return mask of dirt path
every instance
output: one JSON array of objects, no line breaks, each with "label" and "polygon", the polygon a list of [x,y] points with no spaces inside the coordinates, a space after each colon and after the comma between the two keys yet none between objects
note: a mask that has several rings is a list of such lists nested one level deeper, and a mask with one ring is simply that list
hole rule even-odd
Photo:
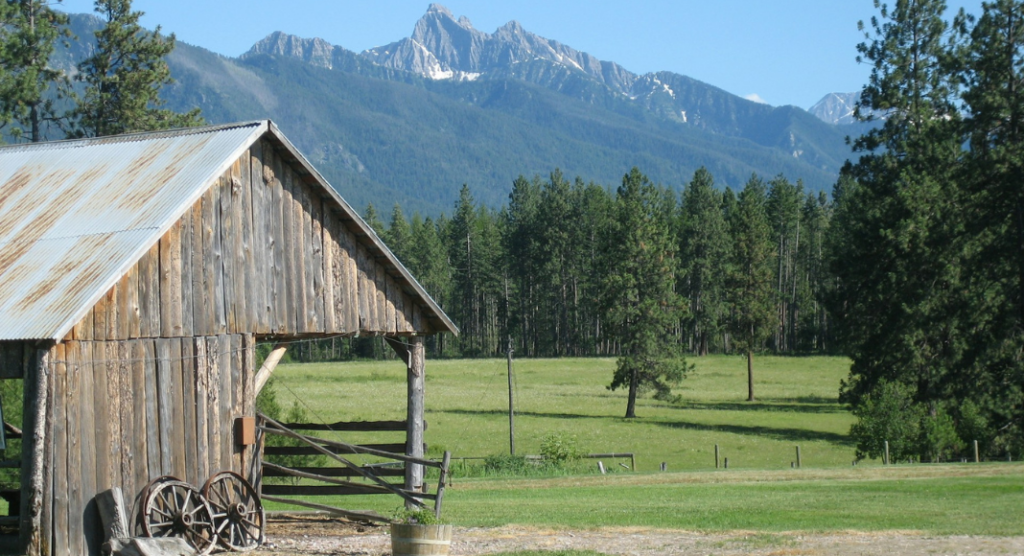
[{"label": "dirt path", "polygon": [[[517,550],[554,550],[567,549],[590,550],[609,555],[647,556],[676,555],[832,556],[955,555],[1003,556],[1024,554],[1024,537],[936,536],[910,532],[890,532],[876,533],[846,532],[825,534],[744,532],[710,533],[640,528],[605,528],[593,530],[547,529],[508,526],[497,528],[456,528],[450,554],[457,556],[482,555]],[[304,517],[272,523],[268,529],[267,544],[255,553],[261,556],[310,556],[315,555],[382,556],[391,553],[386,527],[360,525],[324,518]]]}]

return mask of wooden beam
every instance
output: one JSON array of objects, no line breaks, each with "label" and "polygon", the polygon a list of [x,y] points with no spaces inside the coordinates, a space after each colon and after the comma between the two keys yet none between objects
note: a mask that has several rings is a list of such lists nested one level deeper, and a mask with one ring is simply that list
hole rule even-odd
[{"label": "wooden beam", "polygon": [[[424,454],[424,427],[423,427],[425,408],[425,351],[422,337],[411,337],[407,349],[407,440],[406,454],[413,458],[423,459]],[[423,492],[423,466],[409,463],[406,467],[405,490]],[[413,509],[411,504],[407,504],[407,508]]]},{"label": "wooden beam", "polygon": [[263,364],[256,374],[255,379],[255,395],[258,395],[269,380],[272,374],[283,357],[287,350],[287,346],[283,344],[277,344],[266,358]]}]

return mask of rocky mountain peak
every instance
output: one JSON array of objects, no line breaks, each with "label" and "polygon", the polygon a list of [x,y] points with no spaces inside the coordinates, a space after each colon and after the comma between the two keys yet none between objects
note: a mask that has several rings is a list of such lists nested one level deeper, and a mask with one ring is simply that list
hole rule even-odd
[{"label": "rocky mountain peak", "polygon": [[306,62],[320,67],[331,68],[335,47],[323,39],[318,38],[306,39],[284,33],[279,31],[275,31],[255,44],[243,57],[259,54],[267,54],[298,58]]}]

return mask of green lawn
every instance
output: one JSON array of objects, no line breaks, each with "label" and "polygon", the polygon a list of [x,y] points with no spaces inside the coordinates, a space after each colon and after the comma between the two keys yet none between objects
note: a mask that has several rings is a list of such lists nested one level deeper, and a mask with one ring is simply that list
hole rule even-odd
[{"label": "green lawn", "polygon": [[[562,527],[641,526],[702,530],[817,531],[856,530],[918,530],[944,534],[1024,534],[1018,511],[1024,506],[1024,465],[1007,463],[884,466],[866,461],[853,468],[854,448],[847,434],[854,417],[836,402],[839,381],[847,375],[849,360],[829,357],[759,357],[755,369],[757,402],[746,403],[745,359],[718,356],[693,359],[698,368],[679,390],[683,401],[672,405],[645,398],[638,403],[639,419],[624,420],[625,393],[606,390],[615,360],[607,359],[517,360],[517,452],[537,454],[542,437],[555,432],[576,436],[585,452],[636,452],[639,472],[628,472],[611,461],[604,461],[615,473],[601,476],[590,461],[582,474],[557,477],[498,479],[456,477],[445,498],[445,518],[465,527],[516,524]],[[427,440],[432,456],[449,449],[456,458],[508,452],[506,362],[498,360],[427,361]],[[274,376],[279,400],[285,406],[300,398],[316,421],[400,419],[404,417],[405,369],[399,362],[281,365]],[[394,496],[316,500],[352,509],[371,509],[387,514],[400,504]],[[397,442],[402,436],[380,434],[345,437],[356,442]],[[731,468],[714,470],[714,446],[718,443]],[[802,447],[804,469],[790,469],[796,444]],[[658,472],[660,462],[667,462],[669,473]]]},{"label": "green lawn", "polygon": [[[683,402],[671,405],[643,397],[638,404],[638,419],[624,420],[625,391],[608,391],[614,359],[549,359],[516,361],[517,453],[538,454],[541,438],[556,431],[577,437],[580,448],[590,453],[635,452],[639,471],[655,471],[665,461],[670,471],[714,468],[714,444],[718,444],[733,469],[787,469],[795,458],[795,445],[801,445],[804,466],[849,466],[855,454],[847,433],[854,418],[836,402],[839,381],[848,374],[849,360],[830,357],[764,357],[756,359],[755,381],[759,402],[746,403],[746,367],[742,357],[715,356],[691,359],[698,367],[678,390]],[[427,441],[431,455],[450,450],[455,457],[476,457],[508,452],[508,436],[506,363],[502,360],[427,361]],[[404,418],[405,390],[405,365],[395,362],[281,365],[275,374],[279,401],[285,406],[300,397],[316,419],[325,421],[397,419]]]}]

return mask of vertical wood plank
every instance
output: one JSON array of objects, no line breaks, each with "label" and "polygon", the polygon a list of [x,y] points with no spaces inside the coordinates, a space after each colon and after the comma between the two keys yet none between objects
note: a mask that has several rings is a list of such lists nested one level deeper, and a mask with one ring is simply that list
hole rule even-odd
[{"label": "vertical wood plank", "polygon": [[227,386],[231,393],[232,402],[228,420],[229,426],[222,431],[229,440],[228,444],[231,446],[231,459],[232,469],[243,476],[245,471],[244,458],[244,447],[237,443],[234,432],[234,419],[243,416],[245,390],[244,385],[245,343],[243,334],[235,334],[230,337],[232,350],[231,355],[231,370]]},{"label": "vertical wood plank", "polygon": [[97,396],[97,408],[102,410],[97,414],[103,415],[102,408],[106,406],[105,426],[109,431],[109,437],[107,445],[101,447],[107,450],[109,488],[116,486],[122,487],[121,459],[122,449],[122,433],[120,425],[121,405],[120,401],[122,348],[124,341],[108,341],[104,347],[104,372],[106,376],[106,390]]},{"label": "vertical wood plank", "polygon": [[193,267],[193,223],[192,212],[190,208],[181,219],[180,244],[180,255],[181,277],[180,292],[181,308],[181,317],[182,321],[181,336],[190,338],[194,333],[194,309],[193,286],[194,282]]},{"label": "vertical wood plank", "polygon": [[346,289],[346,332],[351,333],[358,332],[362,324],[361,316],[364,310],[362,307],[360,290],[361,286],[358,271],[358,253],[354,235],[343,226],[339,238],[344,239],[344,248],[342,255],[344,262]]},{"label": "vertical wood plank", "polygon": [[53,518],[50,524],[52,555],[57,556],[69,553],[68,539],[69,531],[69,494],[68,465],[70,444],[67,413],[68,403],[67,387],[68,365],[64,343],[54,346],[53,374],[54,394],[53,417],[54,421],[53,448],[54,459],[53,490]]},{"label": "vertical wood plank", "polygon": [[235,212],[236,201],[235,196],[235,178],[230,170],[220,178],[220,230],[221,278],[217,288],[222,292],[224,300],[226,327],[218,332],[232,331],[237,328],[236,317],[239,300],[235,293],[236,280],[235,271],[235,242],[237,231],[237,223]]},{"label": "vertical wood plank", "polygon": [[304,190],[289,166],[285,173],[287,187],[292,195],[292,220],[291,235],[288,244],[292,254],[292,265],[289,280],[293,285],[294,290],[295,318],[295,330],[298,334],[308,332],[307,323],[308,300],[306,276],[307,245],[308,237],[304,223],[308,221],[307,211],[303,207]]},{"label": "vertical wood plank", "polygon": [[92,500],[97,492],[99,469],[107,463],[98,459],[97,443],[101,437],[97,433],[95,414],[96,408],[95,404],[93,347],[91,342],[78,342],[79,350],[77,355],[80,362],[80,393],[79,402],[80,410],[79,433],[82,439],[80,443],[81,451],[81,481],[82,505],[80,519],[83,524],[83,532],[88,550],[98,552],[100,539],[97,538],[99,526],[95,505]]},{"label": "vertical wood plank", "polygon": [[67,343],[65,355],[68,362],[67,393],[68,459],[68,477],[69,489],[68,512],[68,533],[69,553],[74,554],[81,554],[85,547],[83,512],[84,514],[85,500],[83,490],[82,445],[83,437],[81,431],[81,370],[79,363],[80,341]]},{"label": "vertical wood plank", "polygon": [[112,467],[110,452],[112,441],[112,430],[108,420],[110,403],[107,399],[109,382],[107,368],[107,342],[96,341],[91,344],[92,352],[88,355],[92,359],[91,372],[91,380],[87,380],[92,394],[87,401],[94,424],[91,430],[90,438],[92,439],[95,456],[95,490],[93,494],[111,488],[113,481],[111,474]]},{"label": "vertical wood plank", "polygon": [[414,305],[411,297],[403,291],[401,295],[403,307],[403,313],[402,318],[404,326],[402,332],[410,333],[415,332],[415,328],[413,326],[413,309]]},{"label": "vertical wood plank", "polygon": [[120,485],[126,498],[132,499],[136,491],[136,480],[134,464],[134,440],[135,436],[134,425],[134,400],[132,359],[134,354],[133,347],[134,341],[122,341],[117,344],[118,359],[116,364],[118,377],[118,390],[116,394],[118,407],[118,415],[121,451],[118,455],[120,466]]},{"label": "vertical wood plank", "polygon": [[183,476],[188,483],[195,485],[202,485],[208,477],[201,475],[198,463],[198,455],[200,448],[197,442],[195,383],[195,357],[194,340],[190,338],[183,338],[180,343],[182,361],[179,378],[181,386],[182,429],[185,459],[185,472]]},{"label": "vertical wood plank", "polygon": [[368,331],[373,330],[372,317],[375,312],[375,308],[371,304],[372,300],[375,300],[375,295],[367,271],[366,250],[356,243],[353,248],[356,254],[356,264],[358,273],[359,321],[359,325],[358,329],[361,331]]},{"label": "vertical wood plank", "polygon": [[204,226],[209,237],[204,237],[204,261],[209,274],[207,297],[213,310],[211,333],[221,333],[226,329],[227,323],[226,314],[227,310],[224,292],[223,255],[221,241],[222,228],[221,215],[221,193],[223,180],[219,179],[203,199],[203,210]]},{"label": "vertical wood plank", "polygon": [[182,338],[168,339],[170,358],[168,366],[170,377],[170,389],[167,395],[162,396],[161,400],[167,400],[170,407],[170,417],[172,426],[163,428],[170,429],[168,436],[171,443],[172,470],[174,476],[182,478],[187,477],[185,414],[182,375],[182,368],[184,363],[182,359]]},{"label": "vertical wood plank", "polygon": [[140,336],[149,338],[158,336],[160,332],[159,281],[159,241],[141,258],[138,264],[139,274]]},{"label": "vertical wood plank", "polygon": [[180,221],[175,223],[167,233],[158,241],[159,250],[160,302],[160,330],[159,335],[164,338],[181,336],[182,328],[182,306],[181,297],[182,289],[180,231]]},{"label": "vertical wood plank", "polygon": [[92,312],[94,320],[93,329],[93,340],[103,340],[107,339],[107,334],[108,328],[107,323],[109,316],[110,309],[109,307],[112,300],[112,291],[107,291],[93,307]]},{"label": "vertical wood plank", "polygon": [[138,266],[137,264],[130,269],[126,275],[127,282],[125,290],[127,301],[128,311],[127,318],[128,334],[127,338],[139,338],[141,335],[141,305],[139,295],[140,291],[138,282],[139,278]]},{"label": "vertical wood plank", "polygon": [[325,323],[325,283],[323,213],[323,201],[318,194],[306,189],[310,201],[309,206],[310,237],[306,244],[311,244],[310,272],[306,275],[311,284],[310,314],[307,327],[310,331],[322,333],[326,330]]},{"label": "vertical wood plank", "polygon": [[220,387],[221,382],[220,377],[221,372],[220,363],[222,356],[220,351],[228,348],[220,343],[221,336],[207,338],[207,360],[208,364],[207,401],[208,412],[207,417],[207,434],[210,457],[210,475],[226,468],[222,459],[220,428],[221,424],[220,405],[221,392]]},{"label": "vertical wood plank", "polygon": [[41,545],[40,556],[52,556],[53,552],[52,535],[54,510],[53,503],[55,469],[54,436],[56,428],[63,426],[54,418],[55,388],[55,368],[54,361],[57,353],[52,347],[45,353],[45,359],[40,362],[46,366],[45,392],[46,406],[45,418],[43,425],[46,436],[40,447],[43,451],[42,466],[43,464],[42,505],[40,515],[33,534],[34,544]]},{"label": "vertical wood plank", "polygon": [[248,332],[254,331],[258,325],[258,319],[257,315],[259,307],[256,281],[255,277],[256,269],[254,261],[254,232],[250,156],[248,149],[234,165],[239,167],[241,185],[239,196],[241,201],[239,205],[240,215],[240,238],[241,244],[235,255],[240,257],[242,277],[236,278],[237,283],[242,284],[244,294],[242,298],[244,311],[241,331]]},{"label": "vertical wood plank", "polygon": [[255,331],[260,334],[267,334],[271,331],[269,316],[270,307],[269,300],[270,284],[272,280],[272,249],[267,228],[268,218],[267,196],[268,188],[264,180],[263,163],[263,145],[261,141],[256,141],[251,148],[249,164],[250,170],[251,208],[253,237],[252,242],[253,247],[254,285],[252,293],[256,310],[256,324]]},{"label": "vertical wood plank", "polygon": [[131,495],[138,496],[141,490],[147,483],[150,477],[148,434],[147,426],[149,421],[147,413],[146,380],[146,360],[147,352],[146,345],[150,340],[137,340],[131,342],[132,403],[132,458],[134,481],[134,489]]},{"label": "vertical wood plank", "polygon": [[[242,385],[242,405],[241,416],[255,417],[255,400],[256,394],[254,389],[255,367],[255,355],[256,343],[254,335],[247,334],[243,336]],[[242,469],[241,473],[248,481],[253,482],[253,475],[247,471],[253,470],[252,466],[256,450],[255,446],[243,447]]]},{"label": "vertical wood plank", "polygon": [[148,470],[147,478],[152,479],[169,473],[169,469],[164,469],[161,451],[161,427],[159,411],[158,374],[158,364],[156,360],[158,356],[157,347],[155,340],[146,340],[144,344],[145,352],[144,362],[145,366],[144,380],[145,410],[146,424],[145,429]]},{"label": "vertical wood plank", "polygon": [[171,348],[173,340],[162,338],[156,340],[157,359],[156,364],[156,401],[159,423],[160,463],[162,472],[178,477],[182,476],[176,472],[174,462],[175,424],[173,413],[173,407],[175,399],[172,376],[173,371],[171,362],[174,356]]},{"label": "vertical wood plank", "polygon": [[208,394],[209,362],[207,338],[194,338],[194,356],[195,368],[194,372],[196,411],[195,431],[197,447],[199,448],[196,461],[199,477],[207,477],[212,476],[210,469],[210,455],[212,451],[209,446],[208,427]]},{"label": "vertical wood plank", "polygon": [[324,201],[321,217],[323,222],[321,230],[322,234],[324,281],[323,289],[324,305],[324,330],[329,334],[336,334],[341,328],[336,321],[335,311],[336,305],[336,256],[337,244],[334,233],[334,218],[329,209],[326,201]]},{"label": "vertical wood plank", "polygon": [[220,348],[218,360],[218,381],[217,385],[219,404],[219,415],[213,432],[218,436],[220,448],[220,468],[234,470],[233,447],[233,439],[231,434],[233,422],[233,378],[232,373],[235,366],[235,356],[232,341],[238,335],[224,335],[217,338]]},{"label": "vertical wood plank", "polygon": [[206,282],[209,272],[206,266],[206,256],[204,252],[207,223],[204,221],[206,197],[211,193],[207,192],[193,206],[191,211],[192,227],[192,279],[193,335],[200,335],[210,334],[212,330],[210,315],[212,311],[212,301],[207,294]]},{"label": "vertical wood plank", "polygon": [[130,279],[129,275],[133,270],[129,270],[118,282],[116,286],[117,293],[116,298],[116,329],[113,336],[119,340],[128,340],[131,336],[130,326],[132,309],[130,306],[129,287]]},{"label": "vertical wood plank", "polygon": [[393,279],[387,275],[382,265],[378,265],[378,275],[383,277],[383,281],[384,285],[383,289],[385,315],[382,329],[385,333],[394,334],[396,329],[395,300],[395,285]]},{"label": "vertical wood plank", "polygon": [[282,273],[280,277],[283,282],[283,287],[279,293],[284,293],[285,323],[284,328],[289,332],[298,332],[296,325],[297,297],[296,291],[298,287],[295,270],[296,250],[294,235],[294,224],[295,212],[293,208],[294,200],[288,175],[279,171],[281,164],[279,158],[275,157],[275,168],[281,184],[280,190],[281,222],[278,239],[281,249],[280,253],[275,249],[275,256],[279,253],[281,254]]}]

